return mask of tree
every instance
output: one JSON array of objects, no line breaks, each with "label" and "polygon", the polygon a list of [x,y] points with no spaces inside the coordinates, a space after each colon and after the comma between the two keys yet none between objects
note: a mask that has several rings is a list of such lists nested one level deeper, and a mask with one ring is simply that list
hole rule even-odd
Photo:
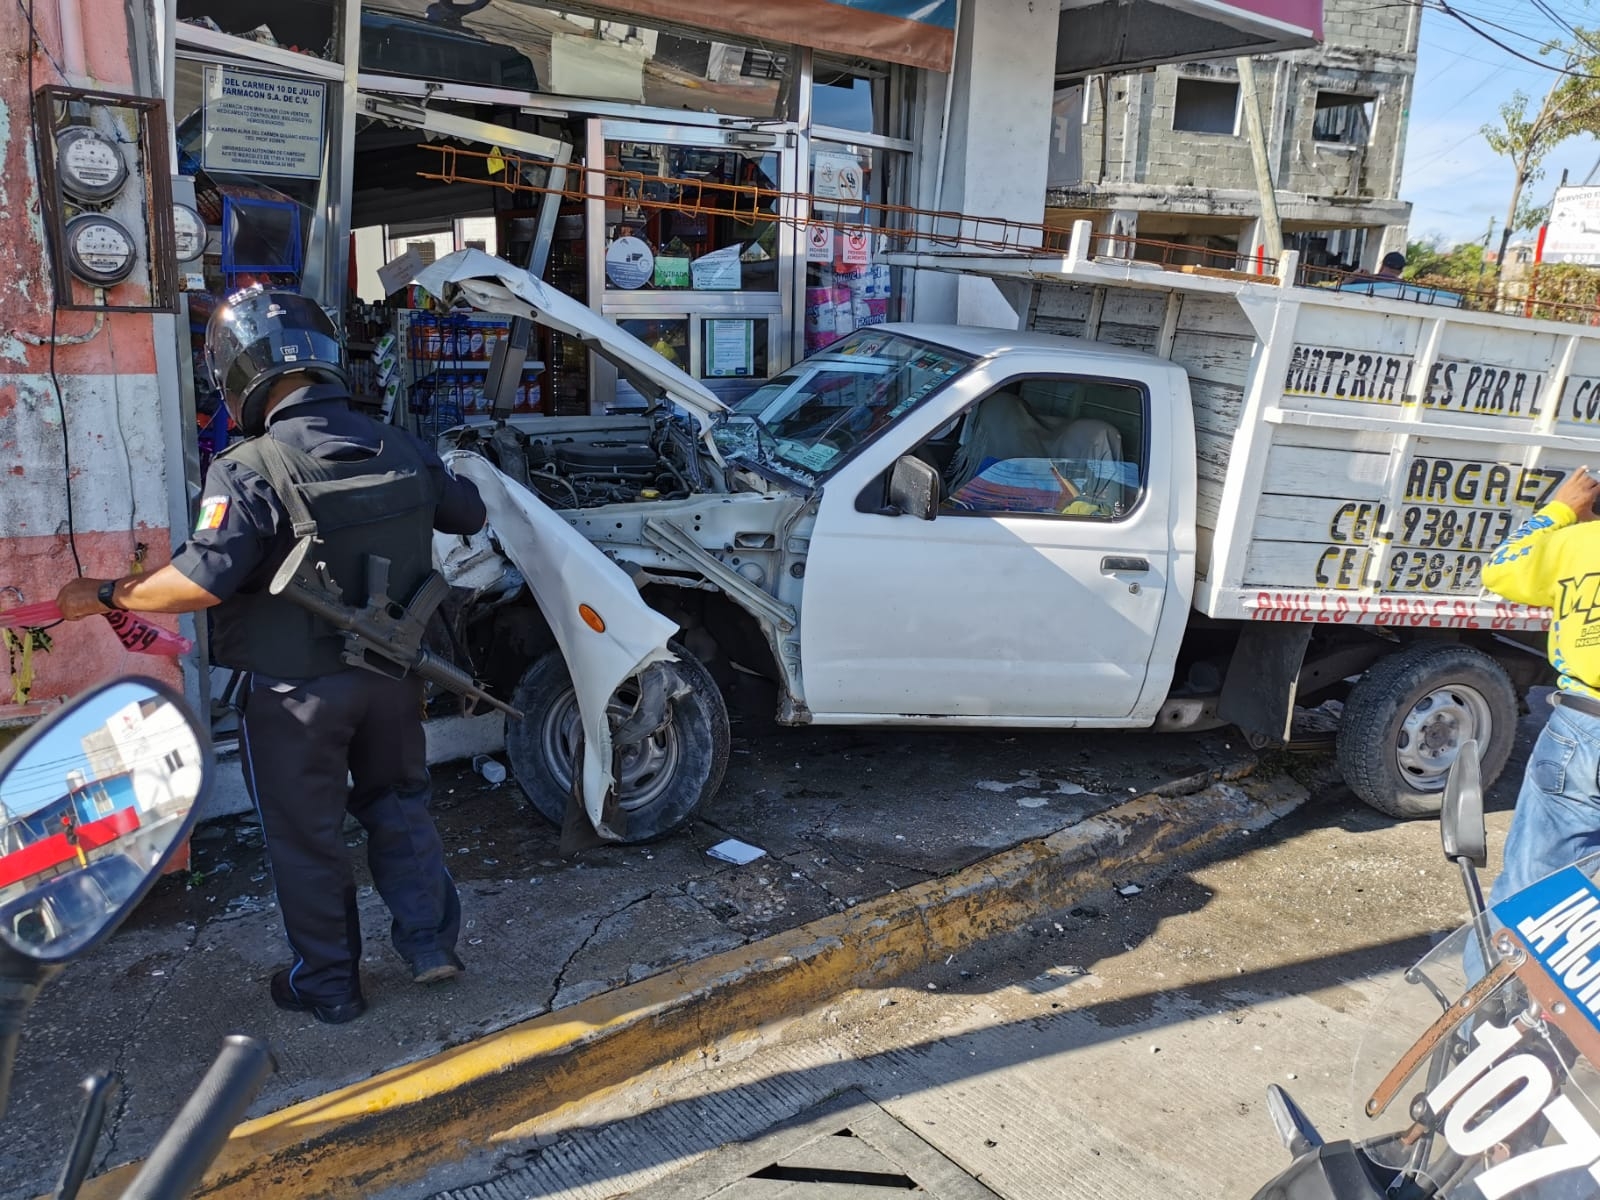
[{"label": "tree", "polygon": [[1406,248],[1407,265],[1403,273],[1404,278],[1428,285],[1457,290],[1470,291],[1477,287],[1487,247],[1481,243],[1468,243],[1447,247],[1439,240],[1410,242]]},{"label": "tree", "polygon": [[1538,109],[1529,116],[1530,96],[1518,89],[1500,108],[1501,124],[1486,124],[1481,131],[1491,149],[1512,161],[1513,183],[1496,261],[1502,264],[1511,238],[1516,231],[1534,228],[1541,223],[1548,210],[1523,201],[1523,191],[1543,177],[1542,161],[1557,145],[1575,135],[1596,130],[1600,116],[1600,42],[1576,28],[1574,44],[1550,43],[1540,53],[1562,64]]}]

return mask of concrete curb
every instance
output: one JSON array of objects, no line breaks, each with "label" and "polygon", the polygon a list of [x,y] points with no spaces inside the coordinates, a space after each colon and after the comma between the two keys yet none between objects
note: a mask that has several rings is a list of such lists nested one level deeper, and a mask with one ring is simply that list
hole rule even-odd
[{"label": "concrete curb", "polygon": [[[200,1194],[232,1200],[289,1197],[299,1200],[366,1195],[420,1178],[430,1170],[485,1148],[537,1114],[577,1101],[727,1037],[789,1016],[849,989],[881,984],[988,937],[1015,930],[1045,913],[1070,907],[1088,895],[1193,854],[1231,834],[1262,829],[1302,804],[1306,793],[1287,778],[1252,780],[1249,767],[1189,779],[1187,795],[1171,786],[1137,797],[1049,837],[1022,844],[951,875],[914,886],[773,937],[677,968],[240,1125],[218,1157]],[[112,1200],[129,1183],[136,1163],[91,1180],[81,1193],[89,1200]]]}]

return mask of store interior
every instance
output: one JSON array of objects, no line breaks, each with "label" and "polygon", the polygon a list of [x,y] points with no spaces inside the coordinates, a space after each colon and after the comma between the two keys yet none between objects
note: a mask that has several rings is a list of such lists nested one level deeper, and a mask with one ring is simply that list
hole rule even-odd
[{"label": "store interior", "polygon": [[[537,271],[546,282],[606,315],[734,404],[804,351],[818,350],[856,327],[889,319],[890,272],[874,264],[872,240],[779,220],[780,196],[806,190],[822,222],[872,221],[860,202],[888,195],[883,151],[817,142],[804,162],[760,126],[791,107],[794,51],[719,44],[691,31],[655,30],[516,0],[387,0],[361,12],[361,70],[400,79],[439,81],[426,97],[362,95],[355,126],[343,319],[357,405],[428,435],[490,412],[484,385],[495,345],[509,332],[506,319],[443,312],[414,288],[387,286],[381,268],[398,260],[427,262],[470,246]],[[175,88],[179,173],[193,178],[197,210],[211,231],[204,258],[186,268],[202,465],[228,442],[226,412],[204,386],[201,335],[215,301],[250,283],[327,294],[329,231],[336,149],[311,171],[219,169],[206,124],[223,86],[285,75],[277,66],[180,53]],[[179,0],[178,19],[186,25],[327,61],[342,60],[340,0]],[[569,416],[638,407],[642,400],[575,341],[539,328],[514,394],[515,415]],[[882,123],[887,73],[856,63],[819,70],[812,94],[827,119],[867,131]],[[532,93],[558,90],[600,98],[604,119],[578,105],[547,114],[458,100],[485,86]],[[524,141],[571,147],[565,195],[548,201],[548,161],[517,146]],[[584,164],[604,159],[604,200],[580,196]],[[737,116],[733,125],[672,117],[709,111]],[[617,106],[622,99],[638,106],[636,120]]]}]

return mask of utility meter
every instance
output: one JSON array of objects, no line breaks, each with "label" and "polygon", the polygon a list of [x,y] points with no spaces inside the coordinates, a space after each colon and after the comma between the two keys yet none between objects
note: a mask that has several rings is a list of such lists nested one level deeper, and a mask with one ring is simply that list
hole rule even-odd
[{"label": "utility meter", "polygon": [[68,266],[73,275],[97,287],[111,287],[127,279],[133,270],[137,259],[137,243],[132,233],[122,223],[111,217],[100,213],[84,213],[68,221],[64,230]]},{"label": "utility meter", "polygon": [[207,245],[209,234],[208,228],[197,211],[188,205],[176,202],[173,209],[176,257],[179,263],[190,263],[202,257]]},{"label": "utility meter", "polygon": [[89,126],[75,125],[62,130],[56,137],[57,163],[62,189],[70,198],[85,204],[102,204],[116,196],[128,179],[129,169],[120,149],[114,141]]}]

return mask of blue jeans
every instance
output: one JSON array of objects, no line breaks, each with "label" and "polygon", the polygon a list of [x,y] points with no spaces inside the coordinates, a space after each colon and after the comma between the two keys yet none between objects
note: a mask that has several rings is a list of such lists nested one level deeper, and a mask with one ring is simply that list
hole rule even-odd
[{"label": "blue jeans", "polygon": [[1600,851],[1600,718],[1563,706],[1555,707],[1532,752],[1517,801],[1504,852],[1504,869],[1491,890],[1490,904],[1499,902],[1548,875]]}]

